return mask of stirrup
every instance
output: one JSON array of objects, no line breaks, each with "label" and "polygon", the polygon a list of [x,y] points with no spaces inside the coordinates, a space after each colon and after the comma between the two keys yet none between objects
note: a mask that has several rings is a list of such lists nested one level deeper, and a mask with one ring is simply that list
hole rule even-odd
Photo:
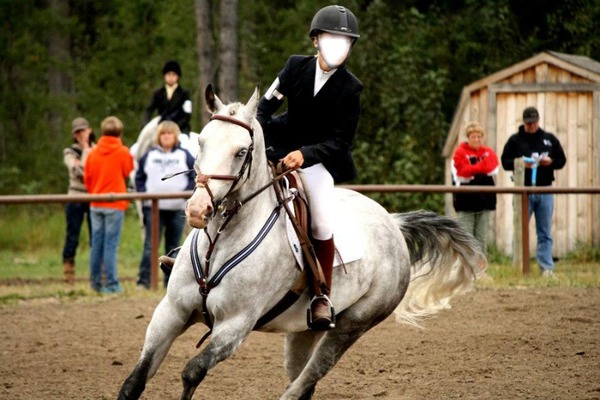
[{"label": "stirrup", "polygon": [[[326,295],[321,295],[319,296],[314,296],[307,310],[307,324],[310,329],[316,331],[322,331],[331,329],[335,328],[336,317],[335,310],[328,296]],[[330,316],[329,318],[322,318],[317,320],[313,320],[312,310],[314,302],[324,300],[327,304],[329,308]]]}]

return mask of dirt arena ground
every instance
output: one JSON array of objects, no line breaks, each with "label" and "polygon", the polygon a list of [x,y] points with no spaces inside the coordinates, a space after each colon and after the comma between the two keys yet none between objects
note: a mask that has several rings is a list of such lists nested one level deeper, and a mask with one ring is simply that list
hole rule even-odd
[{"label": "dirt arena ground", "polygon": [[[337,366],[317,387],[316,399],[588,399],[600,399],[600,288],[584,289],[547,288],[543,289],[480,289],[456,299],[453,308],[426,322],[424,331],[399,326],[390,318],[368,333],[348,352]],[[5,400],[20,399],[113,399],[138,358],[147,326],[158,298],[113,298],[106,299],[54,300],[35,301],[0,308],[0,398]],[[283,335],[253,333],[238,353],[212,370],[196,392],[196,399],[276,399],[287,383],[282,366]],[[196,353],[195,346],[204,329],[199,326],[192,328],[176,342],[158,373],[148,384],[143,399],[175,399],[180,395],[180,372],[188,359]]]}]

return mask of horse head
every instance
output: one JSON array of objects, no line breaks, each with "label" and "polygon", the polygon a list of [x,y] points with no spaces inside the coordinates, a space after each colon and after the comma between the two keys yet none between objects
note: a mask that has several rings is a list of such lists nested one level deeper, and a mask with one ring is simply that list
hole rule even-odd
[{"label": "horse head", "polygon": [[224,105],[209,85],[205,92],[207,107],[211,115],[211,120],[204,128],[199,136],[199,149],[194,167],[197,177],[196,187],[192,196],[187,202],[186,215],[189,224],[193,227],[203,229],[221,206],[231,201],[257,186],[251,176],[252,166],[263,169],[266,164],[266,158],[261,127],[255,118],[257,112],[260,95],[257,87],[248,102],[244,104],[238,102]]}]

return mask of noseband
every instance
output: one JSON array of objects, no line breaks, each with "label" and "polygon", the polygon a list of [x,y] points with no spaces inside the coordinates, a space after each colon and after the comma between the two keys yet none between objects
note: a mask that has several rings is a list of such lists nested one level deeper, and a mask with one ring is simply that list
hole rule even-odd
[{"label": "noseband", "polygon": [[[251,172],[252,156],[254,145],[254,131],[251,126],[235,118],[223,115],[216,114],[211,116],[210,121],[217,120],[231,123],[239,126],[247,130],[251,139],[251,143],[243,163],[237,175],[209,175],[198,173],[196,179],[196,188],[202,188],[206,190],[210,198],[213,209],[213,216],[215,215],[224,199],[226,199],[240,181],[247,170],[249,176]],[[222,200],[216,201],[208,185],[208,184],[211,179],[232,181],[230,188],[224,196]]]}]

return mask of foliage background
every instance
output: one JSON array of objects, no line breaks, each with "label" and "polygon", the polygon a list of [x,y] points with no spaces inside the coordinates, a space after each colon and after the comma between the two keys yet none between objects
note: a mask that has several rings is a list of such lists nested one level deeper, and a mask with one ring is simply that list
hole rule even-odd
[{"label": "foliage background", "polygon": [[[191,90],[195,107],[192,129],[200,132],[200,94],[195,39],[194,0],[105,0],[0,0],[0,126],[0,194],[64,193],[66,189],[66,171],[62,164],[62,149],[70,144],[70,121],[79,114],[88,117],[97,133],[102,119],[111,114],[119,116],[125,123],[124,143],[131,145],[139,132],[142,113],[154,89],[162,84],[161,67],[167,59],[178,59],[183,69],[182,86]],[[401,1],[381,0],[339,1],[359,17],[361,37],[348,63],[349,68],[365,83],[362,114],[354,153],[359,171],[358,183],[437,184],[443,182],[443,161],[440,153],[462,86],[547,49],[600,59],[600,2],[593,0],[409,0]],[[313,15],[320,8],[334,2],[310,0],[256,0],[239,2],[239,100],[246,101],[256,84],[268,87],[289,55],[314,53],[307,31]],[[412,194],[400,197],[374,197],[391,210],[399,211],[420,208],[442,211],[442,196]],[[53,34],[69,38],[65,54],[50,50],[49,41]],[[50,90],[51,71],[58,71],[66,77],[65,90],[58,92]],[[218,0],[210,0],[214,10],[218,10]]]}]

